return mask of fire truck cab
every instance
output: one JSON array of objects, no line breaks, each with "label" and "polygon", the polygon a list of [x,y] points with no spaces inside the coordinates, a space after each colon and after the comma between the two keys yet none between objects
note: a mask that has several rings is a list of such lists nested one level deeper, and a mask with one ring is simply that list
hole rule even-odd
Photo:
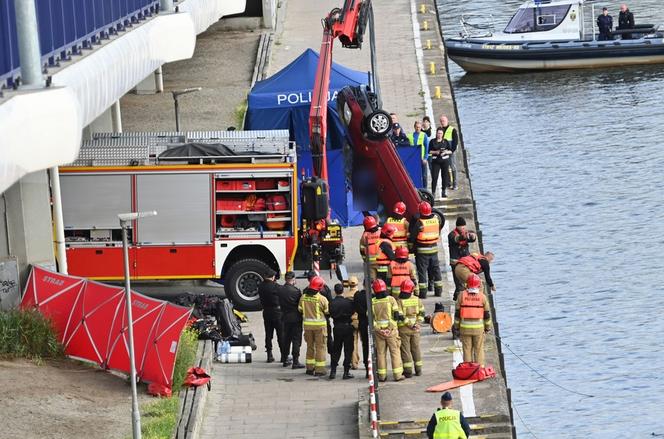
[{"label": "fire truck cab", "polygon": [[119,280],[124,278],[121,230],[117,214],[129,212],[157,211],[157,216],[135,220],[129,231],[129,253],[131,277],[136,280],[188,279],[222,279],[227,295],[239,309],[252,310],[261,309],[256,290],[267,268],[283,273],[291,268],[296,251],[298,234],[296,152],[287,130],[269,131],[225,131],[213,132],[96,134],[93,140],[84,142],[77,162],[60,168],[64,224],[69,273],[98,280]]}]

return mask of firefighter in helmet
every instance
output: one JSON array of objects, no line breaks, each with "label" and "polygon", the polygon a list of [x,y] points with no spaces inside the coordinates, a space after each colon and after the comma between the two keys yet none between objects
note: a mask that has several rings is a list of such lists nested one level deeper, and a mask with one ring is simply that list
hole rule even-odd
[{"label": "firefighter in helmet", "polygon": [[396,298],[398,297],[400,292],[402,283],[407,279],[412,280],[416,285],[417,281],[416,269],[413,263],[409,259],[409,252],[407,248],[402,246],[397,248],[395,252],[395,259],[390,264],[390,269],[388,275],[388,279],[392,295]]},{"label": "firefighter in helmet", "polygon": [[403,374],[403,368],[400,350],[400,343],[397,322],[404,318],[400,311],[398,302],[388,293],[386,283],[381,279],[375,279],[371,285],[375,295],[372,299],[373,325],[376,342],[377,364],[377,373],[379,381],[383,382],[387,380],[387,356],[388,350],[391,358],[392,371],[395,381],[400,381],[404,379]]},{"label": "firefighter in helmet", "polygon": [[433,214],[431,206],[428,202],[423,201],[418,205],[419,216],[414,222],[413,228],[411,231],[410,238],[414,245],[414,250],[416,258],[417,273],[419,292],[419,296],[422,300],[427,296],[429,276],[432,277],[435,295],[441,297],[443,284],[438,257],[438,244],[440,237],[440,231],[444,225],[444,221],[439,220],[438,215]]},{"label": "firefighter in helmet", "polygon": [[378,242],[378,250],[375,262],[372,267],[372,279],[379,278],[386,282],[388,275],[390,263],[395,259],[394,251],[395,247],[392,238],[396,230],[394,226],[390,224],[384,224],[381,229],[381,233]]},{"label": "firefighter in helmet", "polygon": [[303,319],[304,338],[307,345],[306,354],[306,374],[311,375],[322,376],[326,375],[327,337],[327,322],[326,317],[329,313],[329,303],[327,299],[320,294],[325,285],[323,278],[315,276],[310,280],[309,287],[305,289],[298,306],[298,310],[302,313]]},{"label": "firefighter in helmet", "polygon": [[458,295],[455,310],[454,328],[455,332],[459,334],[463,350],[463,362],[478,362],[483,368],[485,366],[484,349],[484,341],[485,333],[489,332],[492,324],[490,310],[487,298],[482,291],[482,282],[478,275],[472,273],[468,278],[466,284],[466,289]]},{"label": "firefighter in helmet", "polygon": [[375,260],[378,253],[378,241],[380,237],[380,228],[376,219],[374,216],[365,216],[363,221],[364,231],[360,239],[359,245],[360,253],[364,261],[369,263],[370,265],[375,263]]},{"label": "firefighter in helmet", "polygon": [[394,205],[392,214],[386,219],[386,223],[395,226],[396,230],[392,238],[394,243],[397,248],[401,246],[407,246],[408,244],[409,223],[405,216],[406,210],[406,206],[404,202],[400,201]]},{"label": "firefighter in helmet", "polygon": [[424,306],[419,298],[413,295],[416,284],[408,278],[401,283],[400,292],[398,300],[404,319],[398,322],[398,327],[401,344],[400,348],[405,378],[411,378],[413,371],[413,365],[416,376],[420,376],[422,371],[422,357],[420,349],[420,326],[424,321],[425,310]]}]

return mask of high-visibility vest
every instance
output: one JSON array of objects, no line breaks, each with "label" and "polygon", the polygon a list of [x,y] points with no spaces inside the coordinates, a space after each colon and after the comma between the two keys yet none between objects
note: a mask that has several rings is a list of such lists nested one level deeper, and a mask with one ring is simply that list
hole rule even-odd
[{"label": "high-visibility vest", "polygon": [[372,308],[374,323],[374,329],[393,329],[397,327],[396,321],[394,318],[394,311],[398,311],[398,304],[392,295],[380,299],[375,297],[372,298]]},{"label": "high-visibility vest", "polygon": [[303,323],[304,329],[313,329],[327,326],[327,322],[324,314],[327,313],[328,305],[327,299],[318,293],[314,295],[304,294],[301,298],[298,308],[303,316]]},{"label": "high-visibility vest", "polygon": [[409,142],[411,146],[419,146],[421,150],[421,159],[424,159],[426,154],[425,147],[425,143],[426,133],[420,131],[418,136],[417,143],[418,144],[415,144],[414,135],[416,133],[412,133],[408,135],[407,135]]},{"label": "high-visibility vest", "polygon": [[388,256],[384,253],[380,247],[383,242],[388,242],[391,246],[394,251],[395,248],[394,243],[388,238],[380,238],[377,243],[378,249],[378,253],[375,260],[376,265],[383,266],[388,266],[391,262]]},{"label": "high-visibility vest", "polygon": [[424,320],[424,307],[421,301],[418,297],[410,295],[412,296],[406,299],[399,299],[400,304],[404,315],[404,320],[398,322],[398,327],[407,326],[411,327],[418,323],[422,323]]},{"label": "high-visibility vest", "polygon": [[461,426],[460,418],[461,418],[459,411],[447,408],[437,410],[435,413],[436,421],[436,427],[433,436],[434,439],[467,439],[467,437]]},{"label": "high-visibility vest", "polygon": [[453,139],[454,127],[452,127],[448,125],[448,127],[444,127],[443,129],[444,129],[443,139],[449,141],[447,142],[452,142]]},{"label": "high-visibility vest", "polygon": [[440,234],[440,224],[437,215],[433,215],[431,218],[425,219],[421,218],[418,220],[422,225],[422,227],[418,234],[416,238],[417,244],[422,245],[429,246],[434,245],[438,242]]},{"label": "high-visibility vest", "polygon": [[369,262],[374,262],[378,254],[378,250],[380,234],[380,229],[373,232],[369,231],[364,231],[360,241],[363,256],[367,257]]},{"label": "high-visibility vest", "polygon": [[484,329],[484,297],[482,293],[471,293],[467,290],[463,290],[460,303],[460,328],[471,329]]},{"label": "high-visibility vest", "polygon": [[406,280],[411,278],[412,264],[408,259],[404,262],[400,262],[396,261],[391,261],[390,265],[391,281],[390,285],[393,291],[400,288],[402,282]]},{"label": "high-visibility vest", "polygon": [[392,242],[398,243],[407,241],[408,230],[409,226],[408,221],[404,218],[400,218],[388,217],[386,221],[387,224],[391,224],[395,226],[396,230],[392,238]]},{"label": "high-visibility vest", "polygon": [[481,273],[482,269],[480,262],[481,259],[487,259],[482,255],[473,254],[461,257],[458,261],[458,263],[463,265],[476,274]]}]

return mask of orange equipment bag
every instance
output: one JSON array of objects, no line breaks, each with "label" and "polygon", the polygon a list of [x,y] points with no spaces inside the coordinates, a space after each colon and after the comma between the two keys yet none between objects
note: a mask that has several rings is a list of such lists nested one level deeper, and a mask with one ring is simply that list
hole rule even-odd
[{"label": "orange equipment bag", "polygon": [[458,364],[456,368],[452,370],[452,374],[455,379],[464,380],[474,380],[481,381],[490,378],[495,377],[496,373],[492,366],[481,367],[480,364],[472,362],[463,362]]},{"label": "orange equipment bag", "polygon": [[209,391],[211,387],[211,378],[209,374],[202,368],[198,367],[192,367],[188,369],[187,374],[183,382],[183,386],[190,387],[196,387],[204,385],[207,385]]}]

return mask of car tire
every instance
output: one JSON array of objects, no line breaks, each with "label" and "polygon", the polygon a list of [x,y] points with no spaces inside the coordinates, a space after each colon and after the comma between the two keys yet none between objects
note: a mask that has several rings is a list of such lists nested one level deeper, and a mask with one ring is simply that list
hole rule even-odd
[{"label": "car tire", "polygon": [[386,138],[392,128],[391,118],[389,114],[382,110],[377,110],[365,118],[365,128],[368,136],[375,139]]},{"label": "car tire", "polygon": [[418,191],[419,196],[422,201],[427,201],[433,208],[434,204],[434,197],[432,193],[432,192],[427,189],[423,188],[419,188]]},{"label": "car tire", "polygon": [[258,295],[258,287],[263,280],[262,274],[271,268],[265,263],[257,259],[249,258],[237,261],[230,267],[224,277],[224,288],[226,295],[232,302],[237,309],[241,311],[256,311],[262,309]]},{"label": "car tire", "polygon": [[437,216],[442,229],[443,225],[444,227],[445,222],[445,218],[443,213],[442,210],[441,210],[437,208],[433,208],[432,210],[432,214]]}]

